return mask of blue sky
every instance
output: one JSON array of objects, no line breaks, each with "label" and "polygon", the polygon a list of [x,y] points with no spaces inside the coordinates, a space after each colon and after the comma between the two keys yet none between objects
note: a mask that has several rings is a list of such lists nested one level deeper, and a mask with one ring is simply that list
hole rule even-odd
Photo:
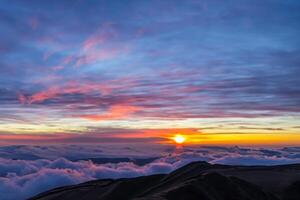
[{"label": "blue sky", "polygon": [[[0,131],[3,142],[21,142],[25,137],[36,142],[37,137],[56,137],[57,141],[73,134],[82,137],[92,134],[97,137],[122,141],[146,138],[154,142],[167,140],[176,130],[191,136],[191,141],[206,141],[204,135],[235,134],[242,138],[241,134],[253,134],[257,140],[269,136],[278,142],[283,135],[286,144],[289,139],[299,143],[300,73],[300,38],[300,2],[293,0],[281,1],[277,0],[253,1],[114,1],[9,1],[1,0],[0,8]],[[224,144],[224,138],[217,141]]]}]

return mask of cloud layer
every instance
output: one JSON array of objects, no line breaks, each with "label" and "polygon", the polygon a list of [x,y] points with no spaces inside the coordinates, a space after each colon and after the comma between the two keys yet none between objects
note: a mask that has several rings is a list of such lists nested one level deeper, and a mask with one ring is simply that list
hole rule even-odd
[{"label": "cloud layer", "polygon": [[[65,158],[44,159],[30,160],[15,160],[8,158],[0,158],[0,198],[4,200],[21,200],[52,188],[66,185],[73,184],[95,179],[112,178],[133,177],[161,173],[168,173],[192,161],[205,161],[213,163],[240,165],[271,165],[295,163],[300,163],[300,148],[296,147],[283,148],[279,149],[255,148],[227,147],[201,147],[169,148],[164,147],[162,153],[157,152],[156,156],[160,156],[156,160],[142,166],[138,166],[131,162],[96,164],[88,160],[84,161],[71,161]],[[83,158],[85,153],[94,153],[93,156],[97,157],[95,150],[98,149],[98,157],[103,157],[103,150],[106,149],[108,155],[115,157],[119,156],[142,157],[136,148],[127,148],[127,151],[113,152],[107,147],[94,147],[90,148],[76,145],[70,146],[65,146],[49,147],[48,149],[45,147],[18,146],[2,147],[1,153],[12,151],[15,149],[19,152],[25,151],[31,149],[33,154],[42,156],[45,152],[54,154],[54,157],[61,156],[56,153],[63,151],[74,151],[71,155],[77,157],[78,159]],[[77,153],[81,149],[83,154]],[[58,152],[55,153],[54,149]]]}]

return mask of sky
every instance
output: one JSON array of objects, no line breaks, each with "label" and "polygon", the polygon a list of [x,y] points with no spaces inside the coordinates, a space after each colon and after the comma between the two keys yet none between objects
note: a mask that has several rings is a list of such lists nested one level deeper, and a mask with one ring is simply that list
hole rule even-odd
[{"label": "sky", "polygon": [[174,134],[183,134],[186,138],[186,144],[197,145],[295,146],[300,145],[300,18],[300,2],[296,0],[232,0],[224,1],[210,0],[162,1],[158,0],[142,1],[61,0],[57,1],[19,0],[0,0],[0,145],[17,144],[63,144],[68,143],[93,144],[97,143],[171,145]]}]

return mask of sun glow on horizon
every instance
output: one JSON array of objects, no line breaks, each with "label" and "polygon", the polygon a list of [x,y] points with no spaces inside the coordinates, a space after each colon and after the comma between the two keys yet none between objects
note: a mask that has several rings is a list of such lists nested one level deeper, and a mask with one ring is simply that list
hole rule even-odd
[{"label": "sun glow on horizon", "polygon": [[183,144],[181,143],[185,142],[186,138],[184,136],[177,134],[179,135],[175,135],[173,139],[177,144]]}]

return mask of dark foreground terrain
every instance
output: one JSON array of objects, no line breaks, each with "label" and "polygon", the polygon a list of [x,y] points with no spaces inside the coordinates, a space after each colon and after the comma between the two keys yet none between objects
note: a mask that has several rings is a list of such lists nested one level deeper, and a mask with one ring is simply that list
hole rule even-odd
[{"label": "dark foreground terrain", "polygon": [[129,199],[140,200],[213,200],[300,200],[300,164],[273,166],[239,166],[217,165],[212,165],[205,162],[193,162],[167,175],[161,174],[142,177],[115,180],[109,179],[92,181],[76,185],[63,187],[51,190],[38,195],[29,200],[125,200]]}]

